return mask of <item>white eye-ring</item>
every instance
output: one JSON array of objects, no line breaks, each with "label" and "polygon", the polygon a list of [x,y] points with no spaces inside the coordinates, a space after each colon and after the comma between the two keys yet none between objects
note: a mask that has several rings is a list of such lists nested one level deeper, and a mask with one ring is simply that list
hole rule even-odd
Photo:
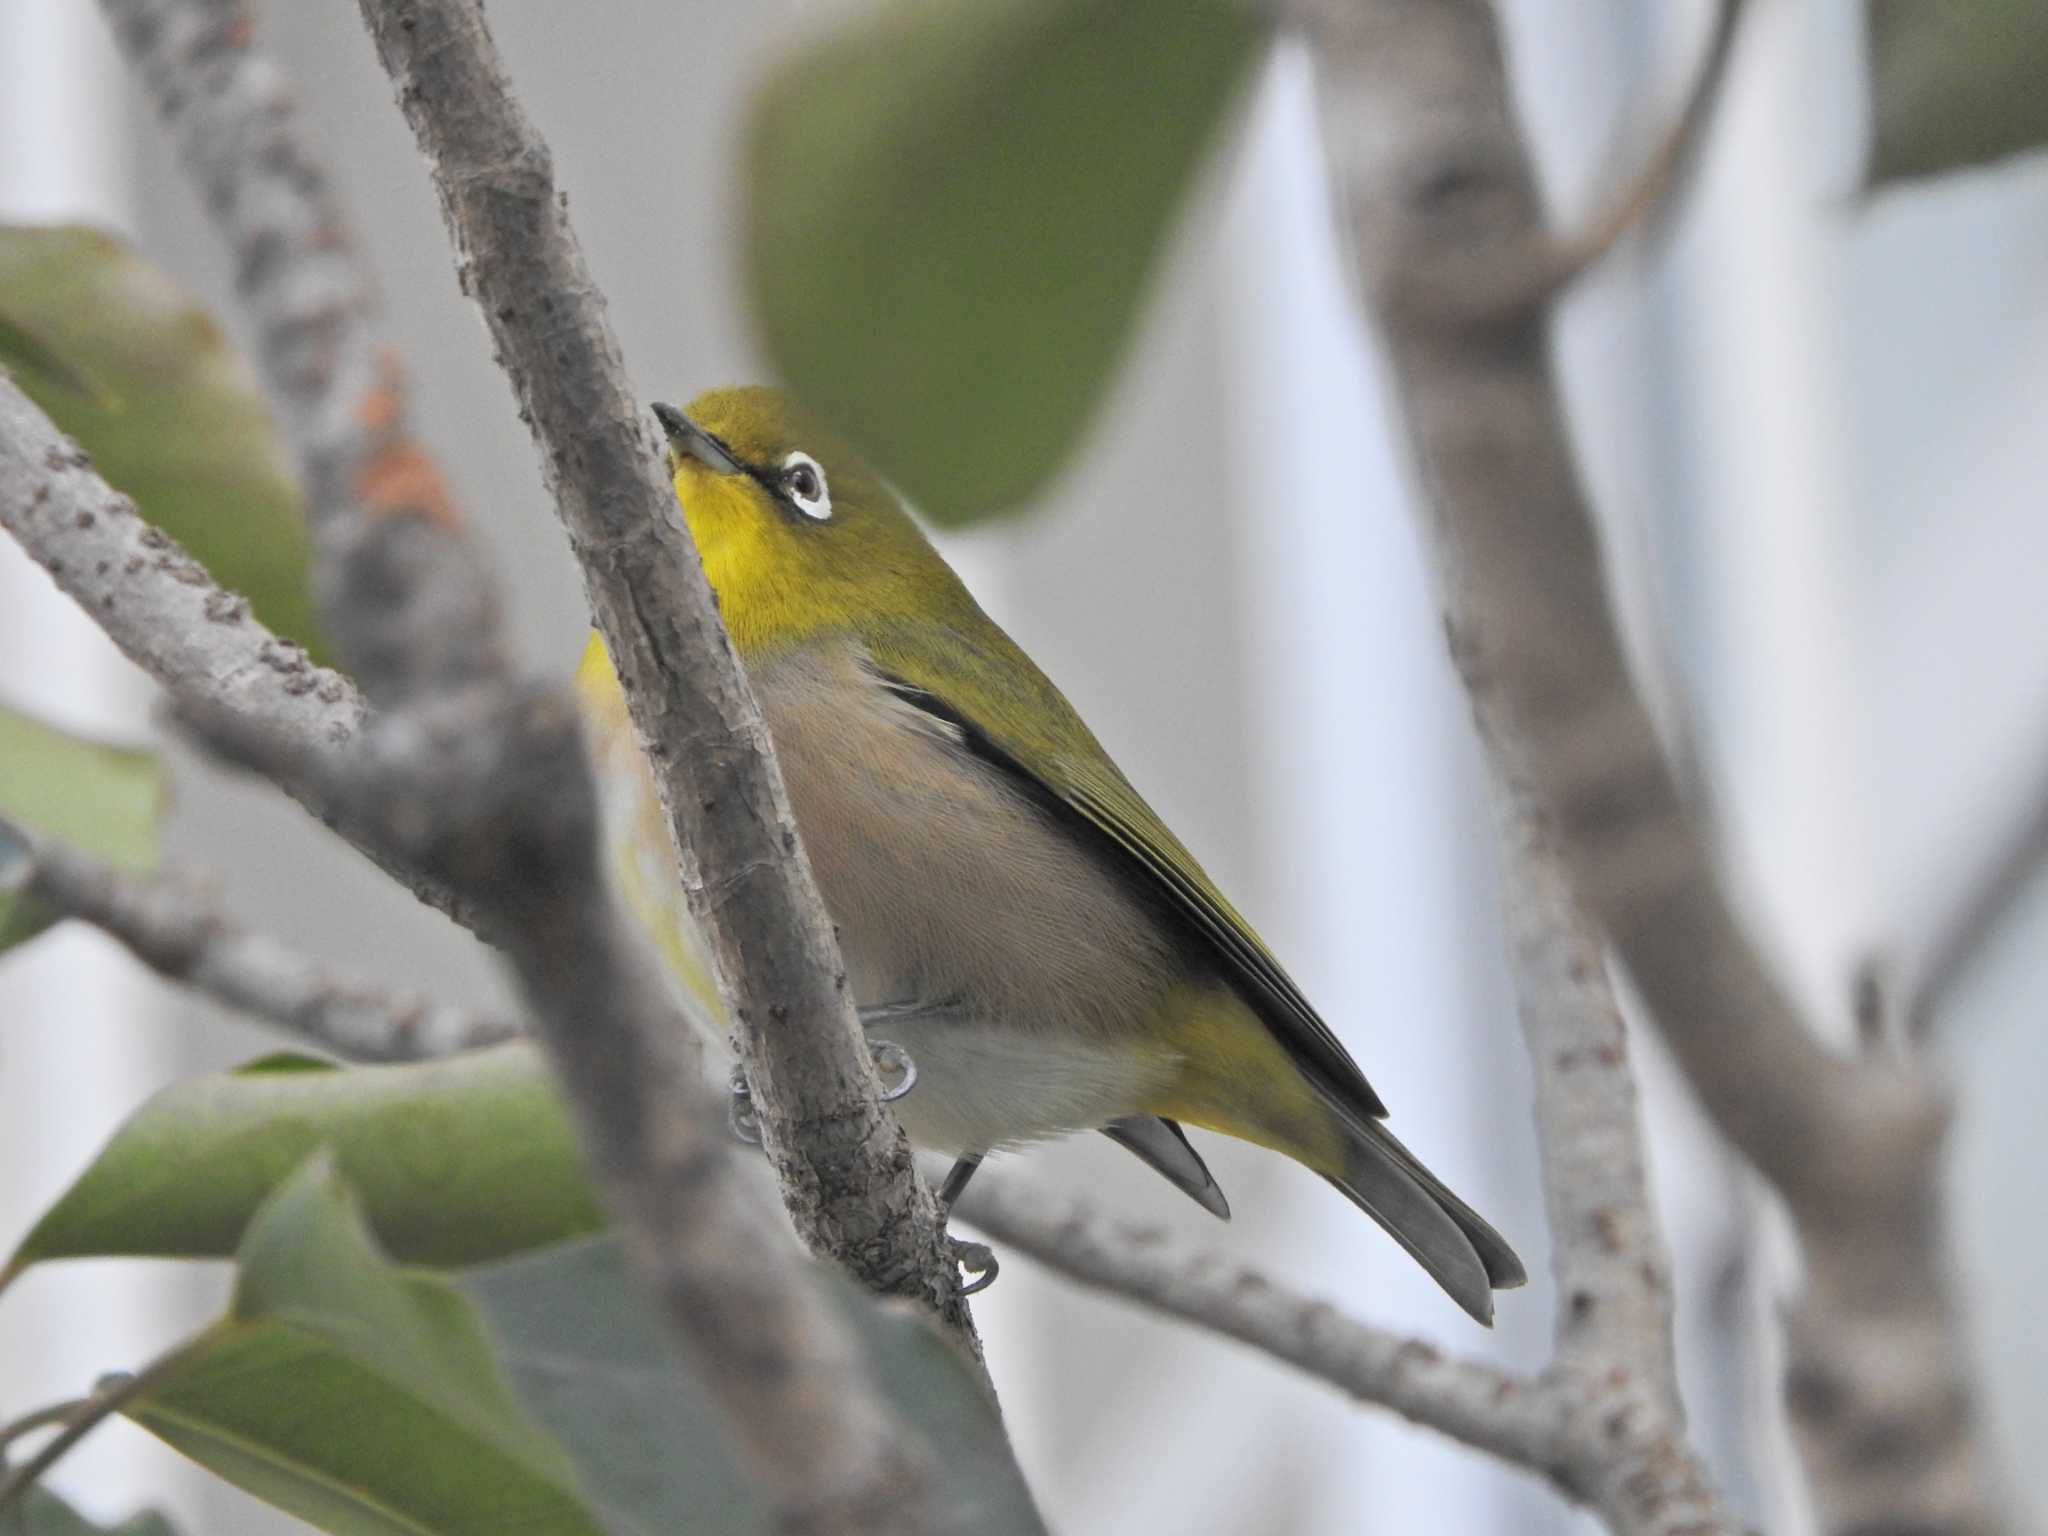
[{"label": "white eye-ring", "polygon": [[811,456],[799,451],[790,453],[783,462],[780,478],[781,487],[791,502],[808,517],[821,522],[832,518],[832,505],[823,469]]}]

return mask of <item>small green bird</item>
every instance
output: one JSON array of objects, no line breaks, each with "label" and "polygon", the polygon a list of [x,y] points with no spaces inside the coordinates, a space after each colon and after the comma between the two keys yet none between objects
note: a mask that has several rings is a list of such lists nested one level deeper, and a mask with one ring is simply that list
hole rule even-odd
[{"label": "small green bird", "polygon": [[[1525,1270],[1508,1244],[1383,1128],[1384,1107],[1351,1058],[1255,933],[1123,776],[1060,692],[979,606],[919,530],[896,493],[852,452],[772,389],[736,388],[702,394],[685,412],[657,404],[679,502],[767,722],[817,882],[838,929],[854,997],[870,1027],[910,1053],[917,1086],[894,1107],[914,1142],[958,1157],[951,1193],[984,1153],[1080,1130],[1103,1129],[1220,1217],[1229,1206],[1180,1127],[1190,1123],[1282,1152],[1322,1175],[1387,1230],[1472,1317],[1490,1323],[1493,1290],[1524,1284]],[[591,721],[618,879],[686,986],[712,1002],[710,971],[672,874],[666,830],[607,655],[593,635],[578,680]]]}]

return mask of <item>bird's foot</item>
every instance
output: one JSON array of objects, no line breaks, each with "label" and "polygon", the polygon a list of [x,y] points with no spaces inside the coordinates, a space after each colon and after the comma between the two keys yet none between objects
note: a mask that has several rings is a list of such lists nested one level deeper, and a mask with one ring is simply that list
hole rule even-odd
[{"label": "bird's foot", "polygon": [[918,1075],[915,1061],[902,1046],[884,1039],[871,1039],[869,1043],[871,1055],[881,1082],[881,1097],[884,1102],[894,1102],[909,1094],[916,1085]]},{"label": "bird's foot", "polygon": [[[884,1102],[893,1102],[904,1097],[915,1087],[918,1075],[915,1061],[903,1047],[886,1040],[871,1040],[870,1049],[881,1083],[881,1097]],[[748,1078],[742,1065],[734,1064],[729,1081],[728,1124],[735,1137],[749,1145],[760,1145],[762,1138],[758,1116]]]},{"label": "bird's foot", "polygon": [[729,1081],[728,1125],[733,1135],[739,1140],[750,1145],[759,1145],[763,1139],[749,1081],[746,1076],[744,1067],[736,1064],[732,1069]]},{"label": "bird's foot", "polygon": [[999,1274],[1000,1264],[993,1250],[986,1244],[953,1237],[949,1234],[945,1239],[949,1254],[970,1278],[963,1284],[961,1293],[963,1297],[976,1295],[985,1290],[993,1283]]},{"label": "bird's foot", "polygon": [[[996,1280],[1001,1265],[989,1245],[954,1237],[948,1232],[945,1237],[949,1253],[971,1278],[962,1288],[962,1296],[976,1295]],[[950,1219],[952,1209],[983,1160],[979,1154],[958,1157],[936,1195],[943,1218]]]}]

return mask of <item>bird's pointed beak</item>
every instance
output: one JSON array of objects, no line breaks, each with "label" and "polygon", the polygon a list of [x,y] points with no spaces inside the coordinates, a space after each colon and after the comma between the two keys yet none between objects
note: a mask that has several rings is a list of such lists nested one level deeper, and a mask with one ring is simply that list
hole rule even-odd
[{"label": "bird's pointed beak", "polygon": [[651,408],[670,444],[673,453],[695,459],[718,474],[740,474],[744,469],[719,439],[693,422],[673,405],[656,402]]}]

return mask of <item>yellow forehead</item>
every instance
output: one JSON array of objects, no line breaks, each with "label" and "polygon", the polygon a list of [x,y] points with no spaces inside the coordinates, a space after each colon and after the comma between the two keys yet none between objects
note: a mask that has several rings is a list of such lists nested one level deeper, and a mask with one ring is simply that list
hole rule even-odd
[{"label": "yellow forehead", "polygon": [[782,391],[760,385],[712,389],[693,398],[684,412],[694,422],[720,439],[735,456],[752,466],[779,466],[791,452],[804,451],[823,462],[851,457],[844,445],[809,417]]}]

